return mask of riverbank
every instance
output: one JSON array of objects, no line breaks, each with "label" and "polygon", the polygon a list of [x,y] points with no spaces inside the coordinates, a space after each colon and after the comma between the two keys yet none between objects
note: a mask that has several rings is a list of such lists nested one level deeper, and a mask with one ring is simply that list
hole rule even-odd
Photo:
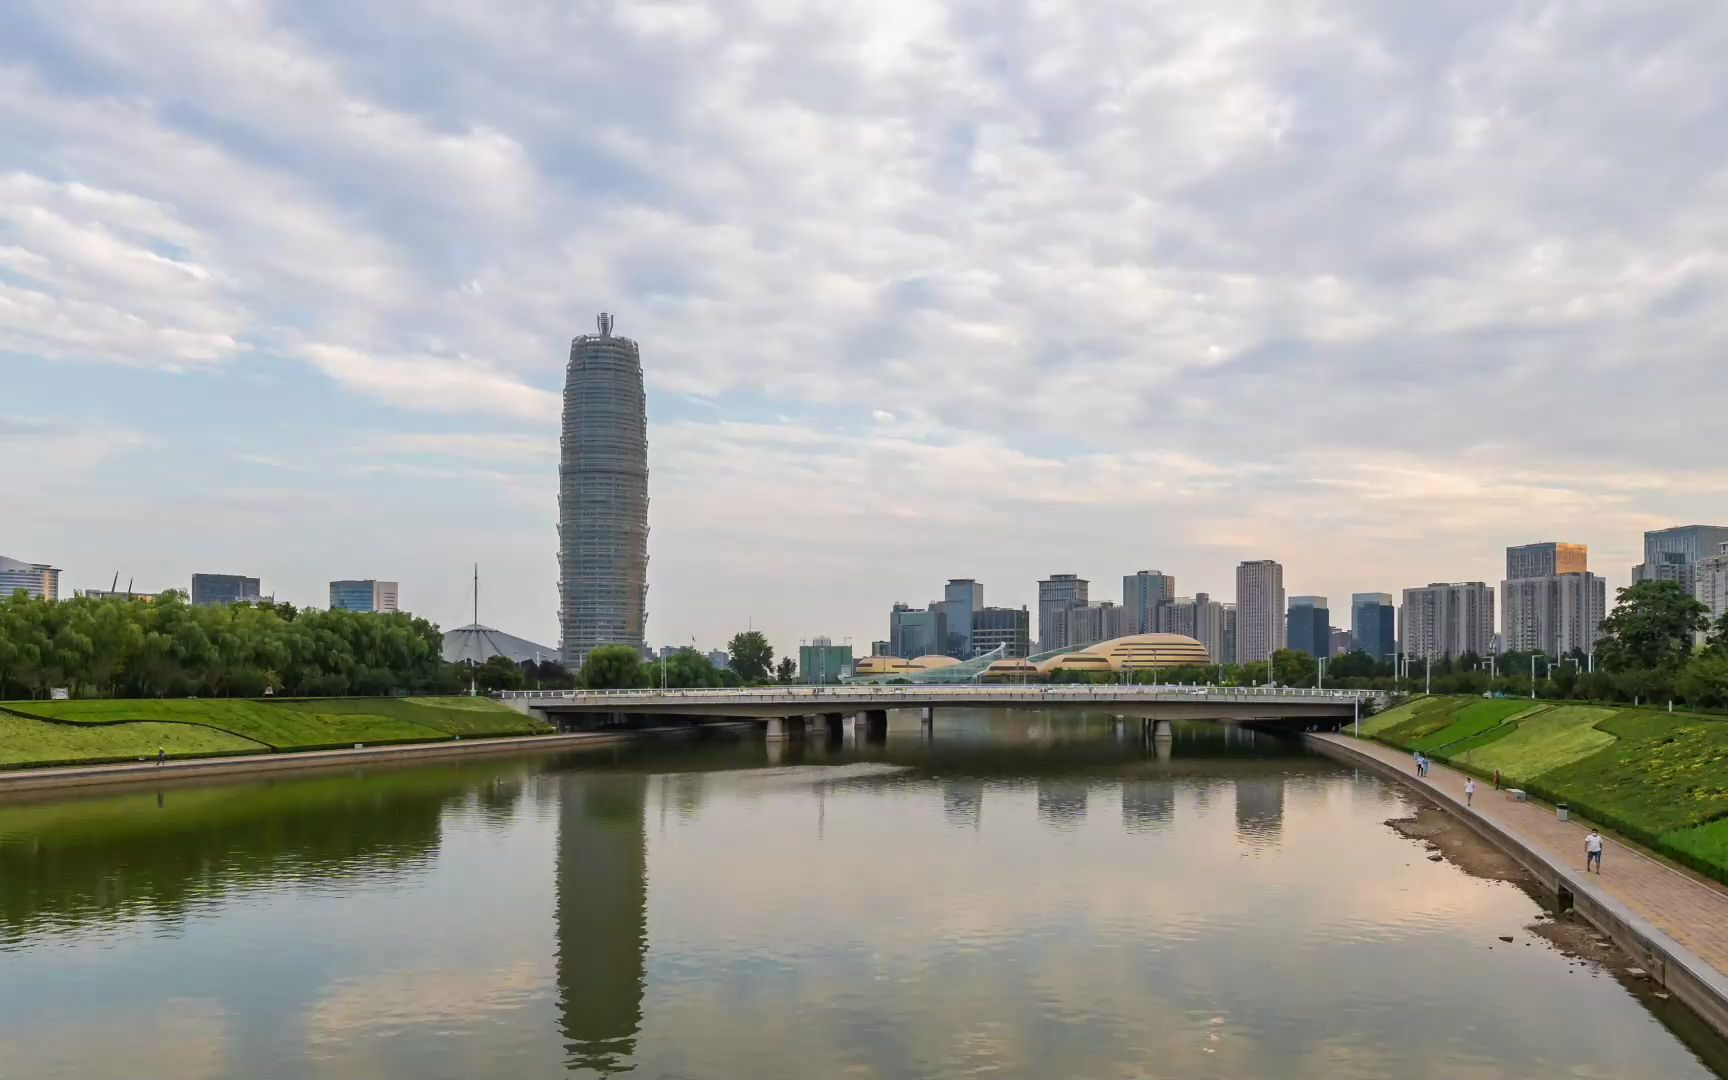
[{"label": "riverbank", "polygon": [[159,765],[153,761],[21,769],[0,771],[0,797],[15,794],[179,780],[422,761],[493,754],[563,752],[645,739],[690,737],[698,731],[742,728],[748,724],[720,723],[697,729],[685,726],[472,739],[287,753],[273,753],[169,760]]},{"label": "riverbank", "polygon": [[1467,774],[1437,762],[1426,777],[1415,777],[1410,756],[1387,746],[1342,735],[1307,734],[1304,742],[1320,751],[1396,780],[1442,807],[1518,861],[1565,907],[1572,908],[1636,960],[1636,968],[1696,1013],[1717,1033],[1728,1033],[1728,888],[1668,865],[1612,838],[1606,838],[1603,873],[1587,875],[1583,869],[1583,842],[1589,827],[1582,821],[1561,822],[1550,810],[1479,784],[1474,800],[1467,806],[1462,793]]},{"label": "riverbank", "polygon": [[161,753],[170,759],[202,759],[219,756],[346,749],[361,745],[409,744],[549,733],[552,729],[542,721],[485,698],[447,697],[371,697],[367,698],[155,699],[106,699],[0,702],[0,768],[103,764],[154,759]]},{"label": "riverbank", "polygon": [[1418,698],[1363,722],[1362,734],[1407,752],[1419,752],[1487,780],[1498,773],[1506,782],[1550,803],[1567,803],[1572,810],[1665,857],[1722,882],[1728,882],[1728,723],[1717,717],[1647,708],[1581,703],[1437,696]]}]

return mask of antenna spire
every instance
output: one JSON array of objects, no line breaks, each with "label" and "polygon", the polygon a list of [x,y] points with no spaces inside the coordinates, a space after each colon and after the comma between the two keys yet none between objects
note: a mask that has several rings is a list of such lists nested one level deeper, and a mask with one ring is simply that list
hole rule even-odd
[{"label": "antenna spire", "polygon": [[610,337],[612,332],[613,324],[613,317],[610,313],[602,312],[597,315],[597,326],[602,337]]},{"label": "antenna spire", "polygon": [[474,624],[478,625],[478,565],[476,561],[474,565],[473,584],[473,609],[474,615],[473,620]]}]

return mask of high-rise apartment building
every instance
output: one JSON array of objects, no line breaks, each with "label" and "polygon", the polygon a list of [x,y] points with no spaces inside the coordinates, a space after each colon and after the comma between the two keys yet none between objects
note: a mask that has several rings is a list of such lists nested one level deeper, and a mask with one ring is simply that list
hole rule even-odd
[{"label": "high-rise apartment building", "polygon": [[1433,583],[1424,587],[1405,589],[1399,614],[1401,639],[1405,655],[1414,659],[1457,657],[1468,653],[1486,657],[1494,651],[1494,591],[1485,582]]},{"label": "high-rise apartment building", "polygon": [[1041,653],[1074,646],[1075,642],[1067,636],[1066,611],[1071,608],[1088,604],[1089,582],[1072,574],[1054,574],[1049,579],[1040,581],[1038,598],[1039,634],[1038,648]]},{"label": "high-rise apartment building", "polygon": [[1506,549],[1506,579],[1545,577],[1565,573],[1584,572],[1588,570],[1588,545],[1557,542],[1544,542],[1510,547]]},{"label": "high-rise apartment building", "polygon": [[46,563],[30,563],[6,557],[0,556],[0,601],[9,598],[21,589],[33,598],[52,602],[59,600],[59,584],[60,570]]},{"label": "high-rise apartment building", "polygon": [[945,587],[942,605],[946,626],[946,639],[941,652],[960,659],[966,659],[974,655],[971,639],[973,613],[983,607],[983,586],[972,579],[950,579]]},{"label": "high-rise apartment building", "polygon": [[[1696,566],[1694,596],[1709,609],[1708,617],[1711,624],[1717,623],[1728,611],[1728,540],[1720,545],[1717,552],[1701,560]],[[1698,634],[1700,645],[1711,631],[1707,629]]]},{"label": "high-rise apartment building", "polygon": [[1647,580],[1676,582],[1687,595],[1695,595],[1697,563],[1718,552],[1723,544],[1728,542],[1728,526],[1689,525],[1644,532],[1644,561],[1633,568],[1631,578],[1633,583]]},{"label": "high-rise apartment building", "polygon": [[1551,657],[1593,652],[1606,611],[1606,585],[1604,580],[1587,571],[1508,580],[1501,582],[1500,600],[1502,615],[1501,647],[1503,651],[1539,652]]},{"label": "high-rise apartment building", "polygon": [[1357,593],[1352,595],[1352,635],[1354,648],[1378,662],[1391,663],[1396,661],[1396,610],[1393,595],[1385,593]]},{"label": "high-rise apartment building", "polygon": [[1190,597],[1178,597],[1167,601],[1161,607],[1161,617],[1158,624],[1160,628],[1157,632],[1173,633],[1197,638],[1198,606],[1196,598]]},{"label": "high-rise apartment building", "polygon": [[1286,620],[1286,647],[1319,658],[1330,656],[1330,616],[1327,598],[1322,596],[1291,596],[1288,601]]},{"label": "high-rise apartment building", "polygon": [[331,610],[342,610],[360,613],[390,613],[399,611],[399,586],[397,582],[372,579],[333,580],[329,584],[329,606]]},{"label": "high-rise apartment building", "polygon": [[1131,633],[1131,612],[1111,602],[1103,601],[1066,609],[1058,620],[1059,632],[1067,648],[1080,648],[1099,642],[1126,636]]},{"label": "high-rise apartment building", "polygon": [[645,396],[639,347],[634,340],[613,335],[613,316],[603,313],[597,317],[598,334],[575,337],[570,348],[563,403],[559,495],[559,548],[561,649],[565,665],[575,671],[593,649],[605,645],[625,645],[640,651],[643,646],[647,588],[648,480]]},{"label": "high-rise apartment building", "polygon": [[1123,577],[1123,600],[1121,606],[1129,612],[1130,633],[1177,632],[1166,628],[1163,624],[1161,612],[1164,606],[1175,599],[1176,585],[1174,577],[1155,570],[1143,570]]},{"label": "high-rise apartment building", "polygon": [[1221,602],[1219,650],[1213,658],[1220,664],[1238,664],[1237,648],[1238,622],[1237,605],[1233,603]]},{"label": "high-rise apartment building", "polygon": [[231,604],[236,603],[256,603],[262,599],[260,579],[241,575],[217,574],[194,574],[191,579],[190,603],[198,606]]},{"label": "high-rise apartment building", "polygon": [[1024,658],[1030,654],[1030,617],[1027,608],[981,607],[972,612],[971,648],[973,656],[983,655],[1000,646],[1005,646],[1004,658]]},{"label": "high-rise apartment building", "polygon": [[1272,654],[1286,646],[1286,603],[1281,564],[1273,560],[1243,561],[1236,570],[1236,662],[1242,664],[1269,660]]}]

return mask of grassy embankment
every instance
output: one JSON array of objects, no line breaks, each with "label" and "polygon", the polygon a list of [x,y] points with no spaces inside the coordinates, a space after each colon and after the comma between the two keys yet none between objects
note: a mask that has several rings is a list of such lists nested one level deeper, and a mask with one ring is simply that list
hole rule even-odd
[{"label": "grassy embankment", "polygon": [[1364,734],[1386,744],[1428,755],[1485,777],[1498,770],[1510,785],[1525,788],[1541,799],[1569,803],[1576,813],[1720,880],[1728,881],[1728,722],[1698,715],[1632,708],[1457,697],[1418,698],[1363,723]]},{"label": "grassy embankment", "polygon": [[540,733],[546,726],[490,700],[443,698],[351,698],[270,701],[233,699],[175,700],[98,700],[0,703],[0,767],[98,763],[153,757],[161,746],[174,758],[277,751],[301,751],[365,745],[440,741],[458,738]]}]

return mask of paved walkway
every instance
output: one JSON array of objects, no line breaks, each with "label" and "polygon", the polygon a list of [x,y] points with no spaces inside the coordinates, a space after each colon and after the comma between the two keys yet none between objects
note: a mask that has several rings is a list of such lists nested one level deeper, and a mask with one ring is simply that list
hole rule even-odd
[{"label": "paved walkway", "polygon": [[[1590,874],[1589,881],[1652,924],[1720,972],[1728,973],[1728,888],[1649,856],[1605,835],[1602,874]],[[1584,871],[1584,839],[1590,829],[1577,820],[1562,823],[1550,809],[1530,802],[1518,802],[1479,778],[1471,812],[1482,815],[1560,865]],[[1466,774],[1434,761],[1426,779],[1416,777],[1413,755],[1376,742],[1339,735],[1316,736],[1364,752],[1402,772],[1413,786],[1438,788],[1462,803]]]}]

